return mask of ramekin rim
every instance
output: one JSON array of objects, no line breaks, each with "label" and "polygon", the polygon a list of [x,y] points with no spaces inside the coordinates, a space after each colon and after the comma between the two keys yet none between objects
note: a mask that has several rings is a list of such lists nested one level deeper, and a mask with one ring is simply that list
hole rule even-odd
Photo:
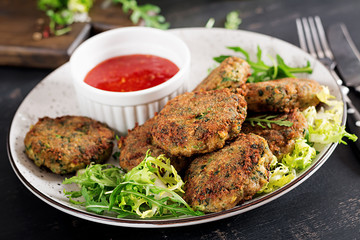
[{"label": "ramekin rim", "polygon": [[[113,29],[107,31],[96,35],[88,39],[84,42],[78,47],[80,49],[89,44],[95,41],[100,41],[102,38],[107,37],[115,32],[140,31],[151,31],[156,32],[162,34],[166,34],[170,36],[174,39],[180,44],[183,49],[185,55],[184,62],[181,67],[179,65],[179,71],[172,77],[163,83],[160,84],[153,87],[141,90],[128,92],[119,92],[103,90],[89,85],[82,80],[73,77],[73,82],[75,83],[75,87],[82,91],[93,94],[102,95],[107,95],[107,97],[116,97],[120,98],[131,97],[135,97],[145,95],[147,95],[158,92],[162,89],[167,88],[188,72],[190,68],[191,58],[191,54],[189,49],[186,43],[179,37],[172,33],[165,30],[157,29],[148,27],[138,26],[131,26],[129,27],[125,27]],[[70,58],[70,63],[72,62],[73,56],[76,56],[77,48],[73,54]],[[180,87],[181,83],[180,82],[176,88]]]}]

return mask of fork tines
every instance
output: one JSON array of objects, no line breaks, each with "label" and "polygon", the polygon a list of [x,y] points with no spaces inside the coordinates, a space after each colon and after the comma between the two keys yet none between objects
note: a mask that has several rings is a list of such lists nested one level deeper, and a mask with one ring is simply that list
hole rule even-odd
[{"label": "fork tines", "polygon": [[296,22],[300,44],[302,49],[309,52],[313,57],[321,59],[326,57],[332,60],[333,56],[331,52],[328,44],[323,26],[321,20],[319,16],[315,16],[314,18],[312,17],[304,18],[306,17],[296,19]]}]

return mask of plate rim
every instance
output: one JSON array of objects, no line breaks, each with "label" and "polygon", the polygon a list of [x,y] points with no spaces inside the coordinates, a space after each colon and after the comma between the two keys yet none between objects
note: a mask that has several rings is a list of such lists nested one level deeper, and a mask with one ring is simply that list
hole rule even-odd
[{"label": "plate rim", "polygon": [[[11,130],[18,112],[21,106],[27,99],[37,86],[63,68],[68,67],[69,62],[66,63],[55,69],[40,81],[36,85],[24,98],[16,110],[9,125],[6,143],[7,153],[12,167],[19,180],[24,184],[26,188],[41,200],[55,208],[70,215],[91,221],[109,225],[139,228],[156,228],[179,227],[198,224],[215,221],[244,213],[264,205],[280,197],[289,192],[309,178],[313,174],[326,162],[335,149],[338,143],[333,143],[328,145],[322,156],[310,167],[304,171],[295,179],[286,185],[276,190],[261,197],[247,201],[242,204],[227,210],[215,213],[209,213],[202,216],[193,216],[182,218],[165,219],[159,220],[149,219],[151,220],[116,218],[89,212],[71,206],[65,205],[43,193],[31,184],[21,173],[16,164],[12,153],[10,144]],[[226,31],[243,32],[264,38],[271,38],[284,44],[290,45],[299,49],[311,59],[315,60],[319,64],[323,65],[307,53],[295,45],[278,38],[260,33],[244,30],[232,30],[220,28],[215,28],[209,29],[197,27],[189,28],[180,28],[170,29],[167,31],[194,31],[198,30],[205,31]],[[341,125],[345,125],[346,121],[346,105],[343,104],[343,115]],[[338,85],[337,87],[341,97],[341,101],[344,103],[344,96]]]},{"label": "plate rim", "polygon": [[[36,196],[46,203],[55,208],[70,215],[84,219],[105,224],[118,226],[142,228],[153,228],[178,227],[199,224],[224,219],[249,211],[264,205],[280,197],[289,192],[306,180],[323,165],[334,150],[338,144],[334,143],[328,148],[322,157],[313,165],[294,180],[283,187],[252,201],[248,201],[243,204],[221,212],[214,213],[210,213],[200,216],[173,219],[155,220],[145,220],[139,219],[133,220],[121,218],[114,218],[102,215],[99,215],[67,206],[47,196],[33,186],[20,172],[15,163],[11,153],[9,141],[7,142],[7,149],[11,165],[20,181]],[[9,140],[10,132],[8,133],[8,140]]]}]

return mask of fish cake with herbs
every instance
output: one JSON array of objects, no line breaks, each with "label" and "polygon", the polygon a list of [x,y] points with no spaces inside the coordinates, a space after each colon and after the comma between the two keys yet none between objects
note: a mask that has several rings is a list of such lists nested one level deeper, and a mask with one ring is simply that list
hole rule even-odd
[{"label": "fish cake with herbs", "polygon": [[218,89],[229,88],[233,89],[242,88],[247,80],[247,79],[250,74],[250,65],[244,60],[240,58],[236,57],[228,57],[203,80],[194,90],[195,91],[205,90],[205,91]]},{"label": "fish cake with herbs", "polygon": [[191,160],[190,158],[172,156],[172,155],[160,148],[152,144],[152,137],[150,133],[152,127],[154,123],[154,118],[151,118],[142,125],[138,126],[131,130],[126,137],[122,137],[118,142],[118,146],[120,150],[120,154],[119,159],[120,165],[125,171],[129,171],[136,166],[142,162],[145,157],[148,150],[150,150],[152,156],[156,157],[162,154],[169,158],[171,163],[178,172],[180,172],[187,167]]},{"label": "fish cake with herbs", "polygon": [[284,78],[285,79],[280,79],[262,82],[252,83],[246,83],[246,87],[247,91],[246,95],[246,99],[248,106],[248,111],[257,112],[288,112],[292,109],[297,108],[303,110],[310,106],[316,106],[320,101],[316,95],[322,90],[322,86],[317,81],[306,79]]},{"label": "fish cake with herbs", "polygon": [[86,117],[76,116],[61,116],[63,117],[51,118],[47,117],[41,118],[37,122],[26,135],[24,140],[25,148],[25,152],[29,158],[33,160],[38,167],[45,167],[57,174],[65,174],[74,172],[79,169],[84,168],[92,162],[97,163],[102,163],[110,157],[113,149],[114,131],[109,128],[104,124]]},{"label": "fish cake with herbs", "polygon": [[255,134],[240,134],[237,139],[216,152],[209,153],[194,159],[187,171],[185,177],[185,184],[184,188],[185,192],[184,199],[195,210],[199,210],[205,212],[218,212],[232,208],[242,202],[250,199],[268,182],[269,174],[270,164],[274,157],[265,139]]},{"label": "fish cake with herbs", "polygon": [[180,95],[169,101],[155,118],[155,122],[151,132],[155,144],[166,151],[175,156],[184,156],[189,157],[196,154],[211,152],[224,146],[226,141],[236,137],[240,132],[242,124],[246,117],[246,103],[243,96],[239,94],[231,92],[228,88],[218,90],[190,92]]},{"label": "fish cake with herbs", "polygon": [[[304,138],[306,134],[308,127],[307,121],[305,117],[298,109],[295,109],[290,112],[277,115],[271,114],[275,117],[270,119],[274,122],[273,123],[269,123],[270,127],[265,123],[262,123],[262,126],[255,123],[252,126],[251,122],[247,121],[243,122],[242,131],[244,133],[253,133],[258,135],[266,139],[268,143],[270,149],[275,156],[280,159],[285,155],[293,151],[295,144],[296,140],[300,138]],[[256,116],[248,116],[250,120],[252,117],[258,117]],[[279,124],[275,123],[277,120]]]}]

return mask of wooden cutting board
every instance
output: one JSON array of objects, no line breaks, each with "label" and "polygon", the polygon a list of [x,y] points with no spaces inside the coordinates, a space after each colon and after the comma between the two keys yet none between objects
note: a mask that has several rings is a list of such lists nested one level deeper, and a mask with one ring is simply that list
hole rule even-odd
[{"label": "wooden cutting board", "polygon": [[38,25],[38,19],[48,19],[43,12],[37,9],[37,0],[0,0],[0,65],[11,66],[21,66],[43,68],[56,68],[69,60],[69,58],[76,47],[90,36],[99,32],[118,27],[129,26],[133,26],[127,15],[123,13],[120,5],[104,5],[104,1],[96,1],[89,14],[91,18],[91,23],[76,23],[72,25],[72,31],[66,35],[38,40],[33,40],[33,34],[37,31]]}]

